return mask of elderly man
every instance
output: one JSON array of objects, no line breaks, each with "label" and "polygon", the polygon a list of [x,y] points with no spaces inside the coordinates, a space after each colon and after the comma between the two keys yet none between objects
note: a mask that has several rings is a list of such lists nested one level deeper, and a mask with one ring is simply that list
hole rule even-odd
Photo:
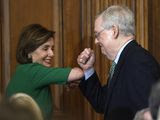
[{"label": "elderly man", "polygon": [[96,111],[104,114],[104,120],[133,120],[134,116],[137,111],[148,106],[148,99],[151,86],[160,76],[160,70],[159,65],[153,57],[135,41],[135,27],[134,14],[129,8],[121,6],[111,6],[100,14],[98,16],[95,21],[95,29],[94,27],[95,35],[95,43],[99,45],[101,49],[102,54],[104,54],[108,59],[112,61],[112,65],[110,69],[109,76],[108,80],[104,86],[102,86],[96,73],[93,66],[95,61],[95,56],[93,51],[89,48],[84,49],[84,51],[78,56],[77,61],[80,66],[83,70],[85,74],[84,78],[80,83],[80,88],[83,94],[87,99]]}]

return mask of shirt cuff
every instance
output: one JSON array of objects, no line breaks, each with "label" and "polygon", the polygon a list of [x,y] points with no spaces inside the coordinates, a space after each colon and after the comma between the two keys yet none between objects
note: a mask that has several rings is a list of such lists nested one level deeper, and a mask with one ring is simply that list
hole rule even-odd
[{"label": "shirt cuff", "polygon": [[85,80],[87,80],[92,74],[93,76],[94,70],[94,68],[90,68],[90,69],[84,71],[85,76]]}]

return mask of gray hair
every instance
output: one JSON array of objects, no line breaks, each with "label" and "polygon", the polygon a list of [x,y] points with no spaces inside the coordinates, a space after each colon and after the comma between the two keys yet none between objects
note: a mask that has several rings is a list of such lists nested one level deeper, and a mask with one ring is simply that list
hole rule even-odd
[{"label": "gray hair", "polygon": [[109,29],[115,25],[119,27],[120,33],[126,36],[131,35],[135,35],[135,24],[134,15],[132,11],[127,7],[123,6],[114,5],[112,6],[111,6],[101,13],[99,16],[102,16],[102,25],[105,29]]}]

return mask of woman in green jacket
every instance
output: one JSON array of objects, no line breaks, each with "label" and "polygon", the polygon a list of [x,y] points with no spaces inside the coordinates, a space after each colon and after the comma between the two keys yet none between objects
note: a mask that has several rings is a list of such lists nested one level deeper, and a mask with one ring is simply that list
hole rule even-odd
[{"label": "woman in green jacket", "polygon": [[16,68],[15,72],[12,77],[7,87],[6,92],[7,97],[9,97],[16,93],[21,92],[25,93],[29,95],[37,102],[43,113],[45,119],[47,120],[51,119],[52,111],[53,107],[52,103],[52,99],[50,87],[50,84],[65,84],[69,82],[76,81],[83,77],[83,73],[81,69],[79,68],[55,68],[51,67],[52,60],[54,56],[54,45],[55,47],[54,38],[55,32],[49,30],[42,26],[38,24],[32,24],[25,27],[20,35],[16,53],[16,57],[19,64]]}]

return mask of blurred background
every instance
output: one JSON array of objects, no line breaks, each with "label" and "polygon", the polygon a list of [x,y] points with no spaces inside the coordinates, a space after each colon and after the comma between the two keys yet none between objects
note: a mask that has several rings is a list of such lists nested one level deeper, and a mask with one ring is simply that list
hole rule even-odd
[{"label": "blurred background", "polygon": [[[18,37],[22,27],[32,23],[38,23],[52,30],[56,31],[56,36],[55,57],[53,63],[53,67],[65,67],[70,66],[72,67],[77,66],[77,57],[82,50],[87,47],[90,47],[95,50],[96,56],[96,62],[95,67],[99,76],[100,76],[102,84],[106,83],[107,73],[109,69],[110,63],[101,53],[100,49],[94,44],[94,24],[95,16],[109,6],[117,4],[120,5],[125,5],[132,9],[135,15],[136,27],[136,39],[143,47],[151,52],[151,53],[157,60],[160,64],[160,22],[160,0],[0,0],[0,93],[4,95],[6,86],[10,78],[14,71],[17,64],[16,59],[16,46],[18,41]],[[94,112],[94,111],[90,105],[85,99],[80,92],[78,88],[71,90],[67,90],[66,86],[51,85],[52,90],[54,102],[54,116],[55,120],[102,120],[103,116]]]}]

